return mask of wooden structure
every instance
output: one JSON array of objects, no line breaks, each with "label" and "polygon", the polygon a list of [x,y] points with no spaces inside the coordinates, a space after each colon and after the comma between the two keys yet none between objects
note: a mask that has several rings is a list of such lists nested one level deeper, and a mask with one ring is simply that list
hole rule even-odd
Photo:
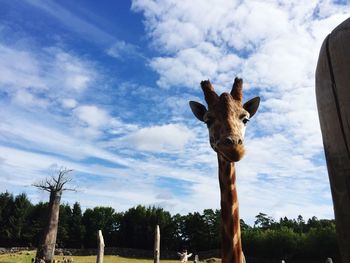
[{"label": "wooden structure", "polygon": [[350,262],[350,157],[350,17],[334,29],[325,39],[320,51],[316,72],[316,93],[318,110],[328,171],[334,207],[338,241],[342,262]]},{"label": "wooden structure", "polygon": [[154,263],[159,263],[160,259],[160,229],[158,224],[155,229],[154,247]]},{"label": "wooden structure", "polygon": [[97,237],[98,245],[98,251],[97,256],[96,263],[103,263],[104,251],[105,244],[104,243],[104,239],[102,233],[101,229],[100,231],[99,229]]}]

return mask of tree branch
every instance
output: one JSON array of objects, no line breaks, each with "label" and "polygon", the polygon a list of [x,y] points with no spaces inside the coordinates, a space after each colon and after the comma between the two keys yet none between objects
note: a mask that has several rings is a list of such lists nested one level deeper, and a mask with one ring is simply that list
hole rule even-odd
[{"label": "tree branch", "polygon": [[64,185],[72,181],[72,178],[68,177],[67,175],[68,173],[73,171],[72,169],[62,168],[58,169],[58,174],[55,178],[55,176],[51,176],[48,180],[48,178],[38,183],[34,183],[33,186],[38,188],[38,189],[50,192],[69,191],[76,191],[76,189],[74,188],[64,188]]}]

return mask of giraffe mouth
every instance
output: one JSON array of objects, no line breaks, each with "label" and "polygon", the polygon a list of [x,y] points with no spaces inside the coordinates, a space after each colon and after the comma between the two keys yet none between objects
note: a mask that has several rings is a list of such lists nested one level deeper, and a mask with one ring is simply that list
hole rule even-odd
[{"label": "giraffe mouth", "polygon": [[243,158],[245,151],[244,146],[242,145],[236,145],[228,147],[226,146],[222,146],[217,148],[219,154],[221,154],[227,161],[232,162],[237,162]]}]

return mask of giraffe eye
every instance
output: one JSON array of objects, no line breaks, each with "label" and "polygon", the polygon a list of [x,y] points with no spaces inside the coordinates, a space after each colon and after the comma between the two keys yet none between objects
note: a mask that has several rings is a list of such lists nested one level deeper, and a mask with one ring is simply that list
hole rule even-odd
[{"label": "giraffe eye", "polygon": [[243,122],[245,126],[249,121],[249,119],[245,117],[246,118],[243,118],[242,122]]}]

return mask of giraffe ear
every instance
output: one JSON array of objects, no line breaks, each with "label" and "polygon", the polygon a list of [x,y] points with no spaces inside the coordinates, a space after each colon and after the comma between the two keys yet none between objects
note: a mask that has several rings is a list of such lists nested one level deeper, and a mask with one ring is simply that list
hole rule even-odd
[{"label": "giraffe ear", "polygon": [[194,101],[190,101],[189,104],[192,111],[196,118],[203,122],[204,122],[204,118],[203,120],[204,115],[207,111],[206,107],[203,105],[199,103]]},{"label": "giraffe ear", "polygon": [[243,106],[243,108],[249,112],[251,118],[254,114],[255,114],[259,106],[260,102],[260,97],[256,97],[246,102]]}]

